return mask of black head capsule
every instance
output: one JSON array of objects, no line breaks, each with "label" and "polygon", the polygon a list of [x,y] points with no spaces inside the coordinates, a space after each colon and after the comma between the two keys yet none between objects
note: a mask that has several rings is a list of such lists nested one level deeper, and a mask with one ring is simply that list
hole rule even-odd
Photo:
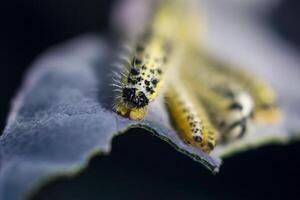
[{"label": "black head capsule", "polygon": [[139,91],[138,92],[136,88],[124,88],[122,93],[122,97],[124,101],[125,102],[132,105],[133,107],[137,108],[141,108],[147,106],[149,104],[149,100],[148,99],[143,92]]},{"label": "black head capsule", "polygon": [[239,103],[238,102],[234,102],[227,108],[230,110],[243,110],[243,106]]}]

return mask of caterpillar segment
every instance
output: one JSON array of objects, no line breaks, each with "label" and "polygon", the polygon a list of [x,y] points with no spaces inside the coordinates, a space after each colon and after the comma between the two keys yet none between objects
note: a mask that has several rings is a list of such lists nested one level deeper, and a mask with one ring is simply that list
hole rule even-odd
[{"label": "caterpillar segment", "polygon": [[217,142],[219,134],[216,129],[212,125],[208,116],[207,115],[205,110],[202,105],[185,86],[178,82],[176,84],[172,83],[169,87],[166,92],[166,103],[170,116],[172,122],[177,130],[179,135],[185,143],[196,147],[202,150],[203,152],[208,153],[213,150]]},{"label": "caterpillar segment", "polygon": [[201,57],[206,64],[212,70],[227,77],[229,79],[236,81],[246,90],[247,90],[252,97],[254,101],[254,118],[255,122],[262,123],[276,123],[280,122],[281,118],[281,113],[277,101],[277,97],[274,90],[265,82],[254,75],[248,72],[244,71],[240,69],[234,68],[225,63],[218,60],[206,54],[202,54]]},{"label": "caterpillar segment", "polygon": [[144,118],[147,112],[149,103],[155,100],[165,80],[165,73],[171,64],[169,59],[172,52],[172,48],[171,44],[167,39],[151,33],[148,33],[142,38],[138,42],[132,52],[128,53],[123,60],[123,68],[120,73],[120,75],[115,84],[117,88],[117,93],[115,98],[114,107],[117,113],[132,120],[140,120]]},{"label": "caterpillar segment", "polygon": [[200,8],[197,1],[191,0],[156,0],[156,8],[153,13],[154,19],[151,25],[153,30],[159,34],[167,36],[172,39],[178,48],[185,48],[185,46],[198,48],[200,44],[204,42],[205,24],[203,18],[200,12]]}]

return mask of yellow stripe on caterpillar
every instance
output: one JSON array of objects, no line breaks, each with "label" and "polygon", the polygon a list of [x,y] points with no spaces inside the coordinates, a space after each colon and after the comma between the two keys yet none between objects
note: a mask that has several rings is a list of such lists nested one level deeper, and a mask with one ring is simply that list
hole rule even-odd
[{"label": "yellow stripe on caterpillar", "polygon": [[196,100],[190,91],[187,91],[188,89],[178,81],[177,81],[175,85],[173,81],[166,92],[166,104],[172,121],[179,134],[183,141],[202,150],[203,152],[208,153],[215,147],[217,141],[218,133],[212,125],[205,111],[200,102]]}]

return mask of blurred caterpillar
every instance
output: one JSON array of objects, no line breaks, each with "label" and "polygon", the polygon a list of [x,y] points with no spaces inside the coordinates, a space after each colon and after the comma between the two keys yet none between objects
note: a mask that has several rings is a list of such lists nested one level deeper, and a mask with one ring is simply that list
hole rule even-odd
[{"label": "blurred caterpillar", "polygon": [[212,125],[209,118],[206,113],[200,102],[194,97],[192,92],[186,87],[179,82],[176,82],[176,84],[172,83],[169,87],[166,93],[166,104],[172,121],[180,136],[186,143],[201,149],[203,152],[208,153],[213,150],[217,142],[218,137],[218,133]]},{"label": "blurred caterpillar", "polygon": [[201,58],[204,62],[209,68],[210,70],[223,76],[223,77],[227,77],[227,80],[232,80],[237,82],[245,89],[243,90],[247,90],[253,99],[254,103],[254,113],[253,111],[255,121],[261,123],[277,123],[280,121],[281,117],[280,111],[277,102],[277,98],[272,88],[266,83],[260,79],[257,78],[252,74],[243,70],[234,68],[225,63],[221,62],[213,57],[206,54],[202,53]]},{"label": "blurred caterpillar", "polygon": [[215,91],[207,88],[204,84],[200,83],[195,87],[193,87],[197,96],[206,108],[213,123],[218,129],[221,133],[221,142],[225,143],[231,141],[241,138],[246,132],[248,128],[249,122],[252,112],[253,104],[252,100],[250,96],[247,92],[228,86],[224,86],[223,88],[218,88],[222,91]]},{"label": "blurred caterpillar", "polygon": [[186,83],[188,87],[192,88],[199,101],[201,101],[207,110],[208,114],[214,125],[221,132],[220,142],[228,142],[240,138],[246,133],[250,118],[252,116],[253,108],[253,100],[246,90],[240,87],[238,83],[232,81],[230,82],[225,78],[217,73],[210,72],[197,54],[190,53],[186,62],[191,70],[185,70],[183,66],[181,76]]}]

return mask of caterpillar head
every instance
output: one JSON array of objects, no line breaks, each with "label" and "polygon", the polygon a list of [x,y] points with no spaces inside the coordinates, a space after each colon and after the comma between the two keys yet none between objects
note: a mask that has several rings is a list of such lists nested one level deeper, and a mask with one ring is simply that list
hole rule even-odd
[{"label": "caterpillar head", "polygon": [[145,116],[147,112],[147,105],[149,104],[149,100],[148,99],[143,92],[140,91],[135,88],[131,87],[124,87],[122,90],[121,95],[116,97],[114,104],[115,109],[117,113],[132,120],[142,120]]},{"label": "caterpillar head", "polygon": [[135,88],[131,88],[127,87],[125,88],[123,88],[122,95],[122,96],[124,103],[128,104],[130,107],[135,108],[142,108],[148,105],[149,104],[149,100],[144,93],[145,92],[140,91]]},{"label": "caterpillar head", "polygon": [[250,116],[251,117],[253,110],[253,102],[251,97],[247,92],[241,91],[240,92],[236,92],[232,97],[232,103],[229,105],[227,115],[224,122],[223,127],[224,132],[225,132],[223,140],[226,142],[226,141],[230,141],[235,140],[241,137],[246,133],[249,121]]}]

